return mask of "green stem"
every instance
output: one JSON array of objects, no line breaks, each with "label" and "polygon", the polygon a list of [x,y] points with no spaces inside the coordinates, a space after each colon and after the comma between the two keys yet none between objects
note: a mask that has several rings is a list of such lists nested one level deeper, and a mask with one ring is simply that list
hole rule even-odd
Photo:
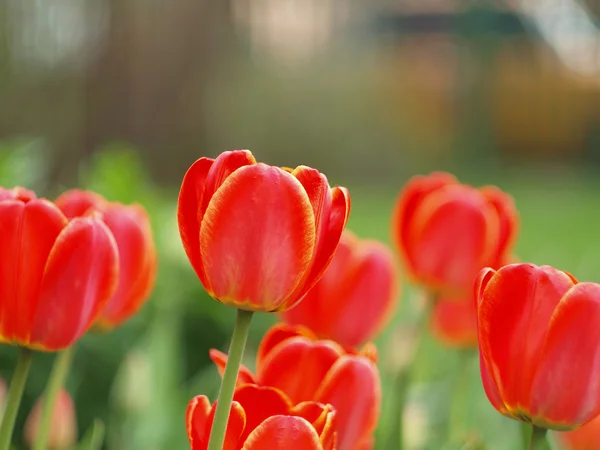
[{"label": "green stem", "polygon": [[222,381],[208,446],[207,450],[222,450],[232,401],[240,365],[242,360],[253,312],[239,309],[238,311],[227,361]]},{"label": "green stem", "polygon": [[10,445],[17,414],[20,406],[21,400],[29,371],[33,355],[33,351],[23,347],[20,352],[12,379],[10,385],[3,418],[0,427],[0,450],[8,450]]},{"label": "green stem", "polygon": [[74,352],[74,346],[72,346],[60,352],[55,358],[51,374],[44,392],[44,397],[42,403],[42,413],[41,424],[33,446],[33,450],[46,450],[48,438],[50,430],[54,408],[57,396],[64,383],[70,369]]},{"label": "green stem", "polygon": [[392,427],[387,437],[385,448],[388,450],[402,450],[404,447],[404,431],[403,420],[404,412],[407,402],[409,388],[415,377],[416,362],[419,358],[423,348],[424,336],[427,332],[430,313],[436,300],[433,295],[427,302],[417,322],[416,328],[418,333],[415,352],[411,363],[397,373],[393,383],[393,393],[395,401],[393,405],[390,417],[397,421],[396,425]]},{"label": "green stem", "polygon": [[457,372],[451,399],[450,410],[447,433],[447,442],[452,442],[461,438],[464,431],[466,408],[467,403],[466,398],[469,392],[468,385],[468,371],[473,353],[470,349],[463,349],[458,352],[459,359]]},{"label": "green stem", "polygon": [[530,441],[528,446],[528,450],[541,450],[546,448],[546,442],[547,444],[546,437],[547,429],[538,427],[532,424],[532,431]]}]

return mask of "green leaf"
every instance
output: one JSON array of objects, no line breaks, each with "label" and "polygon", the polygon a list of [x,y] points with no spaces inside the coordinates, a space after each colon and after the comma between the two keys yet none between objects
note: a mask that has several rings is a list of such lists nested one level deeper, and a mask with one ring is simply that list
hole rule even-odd
[{"label": "green leaf", "polygon": [[78,450],[101,450],[104,439],[105,433],[105,427],[104,423],[100,419],[96,419],[92,425],[88,430],[81,441],[78,446]]}]

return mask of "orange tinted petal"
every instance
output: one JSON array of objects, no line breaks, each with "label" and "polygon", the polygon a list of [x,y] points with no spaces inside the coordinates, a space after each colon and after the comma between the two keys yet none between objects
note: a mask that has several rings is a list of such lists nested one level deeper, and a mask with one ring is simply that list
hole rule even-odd
[{"label": "orange tinted petal", "polygon": [[215,160],[208,158],[200,158],[192,164],[186,173],[183,179],[178,199],[178,205],[177,214],[179,231],[183,246],[187,256],[198,277],[207,290],[209,288],[202,263],[200,248],[200,227],[203,214],[200,209],[208,173]]},{"label": "orange tinted petal", "polygon": [[[217,367],[220,375],[223,376],[228,357],[226,354],[215,349],[210,349],[209,354],[211,359]],[[238,387],[245,384],[256,384],[256,381],[253,374],[247,367],[242,364],[240,367],[236,383]]]},{"label": "orange tinted petal", "polygon": [[539,364],[549,322],[556,306],[561,298],[573,285],[572,279],[566,274],[548,266],[538,267],[531,264],[516,264],[503,267],[497,271],[484,288],[478,311],[478,329],[481,351],[490,374],[506,406],[512,411],[528,409],[531,383],[536,368]]},{"label": "orange tinted petal", "polygon": [[249,435],[241,450],[323,450],[319,437],[310,423],[301,417],[279,415],[270,417],[263,422]]},{"label": "orange tinted petal", "polygon": [[138,205],[128,206],[116,203],[112,203],[102,209],[102,218],[114,236],[119,251],[119,279],[117,289],[106,305],[98,319],[100,326],[107,328],[118,326],[137,312],[147,299],[154,285],[156,274],[156,263],[157,257],[148,215],[142,207]]},{"label": "orange tinted petal", "polygon": [[497,411],[504,415],[511,417],[516,417],[510,413],[503,400],[499,392],[495,382],[492,378],[484,360],[481,350],[479,353],[480,371],[482,382],[487,398]]},{"label": "orange tinted petal", "polygon": [[400,193],[395,205],[392,222],[392,237],[401,253],[404,257],[405,263],[412,271],[413,264],[412,261],[414,255],[413,248],[413,243],[409,236],[409,231],[414,216],[424,199],[430,194],[447,185],[457,183],[456,178],[452,174],[441,172],[434,172],[426,176],[415,176],[408,181]]},{"label": "orange tinted petal", "polygon": [[336,413],[331,405],[326,405],[311,401],[300,403],[292,409],[291,414],[297,416],[302,417],[310,423],[318,434],[324,450],[331,450],[335,449],[336,441]]},{"label": "orange tinted petal", "polygon": [[118,280],[118,255],[115,241],[107,227],[101,220],[91,217],[72,219],[59,235],[48,259],[40,290],[40,299],[35,314],[31,339],[31,343],[47,350],[59,350],[70,345],[84,334],[113,294]]},{"label": "orange tinted petal", "polygon": [[98,206],[105,202],[105,198],[100,195],[91,191],[86,191],[78,189],[73,189],[65,192],[56,199],[55,204],[63,213],[69,219],[85,215],[90,209]]},{"label": "orange tinted petal", "polygon": [[422,283],[454,290],[470,289],[479,270],[486,265],[496,247],[492,245],[500,227],[499,219],[494,209],[480,192],[473,188],[463,185],[449,185],[427,196],[411,220],[409,231],[414,253],[411,257],[414,274]]},{"label": "orange tinted petal", "polygon": [[278,388],[285,392],[295,404],[302,401],[312,400],[323,379],[337,359],[345,353],[342,347],[332,341],[312,341],[304,337],[295,337],[287,340],[275,347],[261,363],[257,370],[257,377],[262,385],[273,386]]},{"label": "orange tinted petal", "polygon": [[261,164],[257,164],[240,168],[228,177],[212,198],[203,220],[200,236],[204,269],[212,290],[210,294],[222,302],[239,308],[257,311],[273,311],[280,307],[294,290],[310,266],[315,242],[315,229],[314,216],[307,194],[296,178],[281,169]]},{"label": "orange tinted petal", "polygon": [[17,200],[0,200],[0,234],[2,238],[0,249],[0,337],[7,342],[15,341],[24,345],[28,344],[38,303],[44,268],[56,239],[68,220],[55,205],[45,200],[32,200],[27,203]]},{"label": "orange tinted petal", "polygon": [[530,401],[530,409],[535,423],[547,428],[563,429],[574,428],[587,422],[600,414],[600,335],[600,285],[593,283],[579,283],[571,288],[564,296],[553,314],[543,350],[532,385]]},{"label": "orange tinted petal", "polygon": [[331,404],[336,410],[338,450],[352,450],[356,444],[375,430],[379,419],[381,403],[381,384],[378,369],[372,361],[366,358],[347,355],[340,357],[326,376],[319,391],[315,396],[315,401]]},{"label": "orange tinted petal", "polygon": [[287,415],[292,407],[290,399],[280,390],[272,387],[265,387],[248,384],[237,389],[234,394],[234,400],[238,402],[244,409],[246,416],[246,426],[240,442],[245,442],[248,435],[268,417],[282,414]]},{"label": "orange tinted petal", "polygon": [[597,416],[596,418],[579,428],[568,432],[556,432],[554,434],[562,444],[561,449],[568,450],[598,450],[600,447],[600,416]]},{"label": "orange tinted petal", "polygon": [[260,366],[262,362],[269,352],[279,344],[288,339],[293,337],[304,336],[312,340],[316,338],[310,330],[301,326],[290,326],[279,322],[268,330],[263,337],[259,346],[257,354],[257,366]]}]

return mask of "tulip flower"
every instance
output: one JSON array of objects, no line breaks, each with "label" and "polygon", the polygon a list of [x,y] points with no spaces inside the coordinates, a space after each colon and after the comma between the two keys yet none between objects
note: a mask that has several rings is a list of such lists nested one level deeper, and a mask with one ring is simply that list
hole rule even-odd
[{"label": "tulip flower", "polygon": [[217,159],[200,158],[187,171],[180,190],[178,206],[178,223],[183,246],[191,264],[208,293],[220,302],[243,310],[269,312],[282,311],[293,307],[322,275],[332,258],[347,220],[350,208],[350,198],[346,189],[340,187],[330,188],[326,177],[314,169],[302,166],[292,170],[257,163],[252,154],[246,150],[223,152]]},{"label": "tulip flower", "polygon": [[95,323],[95,328],[107,331],[120,325],[137,313],[149,297],[155,283],[157,268],[157,254],[148,215],[143,207],[137,204],[127,205],[115,202],[108,202],[104,197],[92,192],[75,189],[66,192],[56,199],[56,204],[69,219],[88,215],[96,211],[113,234],[118,248],[120,273],[117,289],[102,311]]},{"label": "tulip flower", "polygon": [[600,384],[597,380],[600,363],[600,285],[587,282],[578,282],[572,275],[548,266],[539,267],[531,264],[510,264],[496,271],[489,269],[482,270],[474,286],[477,300],[478,330],[482,381],[489,400],[498,411],[508,417],[530,423],[537,429],[569,430],[577,428],[600,414]]},{"label": "tulip flower", "polygon": [[[336,432],[336,414],[331,406],[315,402],[304,402],[294,406],[289,398],[278,389],[247,384],[240,387],[236,390],[230,412],[223,450],[335,450]],[[187,431],[191,450],[207,450],[208,439],[215,413],[215,405],[211,405],[206,396],[201,395],[192,399],[187,407],[186,419]]]},{"label": "tulip flower", "polygon": [[[376,364],[376,349],[371,345],[367,345],[361,352],[345,351],[337,342],[326,340],[317,340],[314,334],[305,327],[280,324],[270,329],[263,338],[258,351],[256,375],[243,366],[238,375],[238,384],[251,383],[278,388],[288,395],[294,405],[306,401],[315,401],[333,406],[337,412],[338,450],[361,450],[369,448],[372,442],[372,435],[379,418],[381,398],[381,391],[379,374]],[[211,350],[211,357],[222,374],[228,356],[216,350]]]},{"label": "tulip flower", "polygon": [[331,339],[346,347],[357,347],[374,337],[387,323],[396,307],[399,289],[394,258],[390,250],[379,242],[372,240],[359,240],[352,232],[345,230],[332,261],[322,278],[305,296],[297,306],[284,312],[281,317],[291,325],[303,325],[309,328],[321,339]]},{"label": "tulip flower", "polygon": [[56,205],[45,199],[38,199],[33,192],[20,188],[9,190],[0,188],[0,233],[2,240],[0,251],[0,342],[47,351],[57,351],[69,346],[83,335],[100,313],[115,290],[118,277],[117,248],[112,234],[106,225],[95,215],[68,220]]},{"label": "tulip flower", "polygon": [[[51,422],[51,428],[48,439],[48,448],[51,450],[64,450],[72,448],[77,440],[77,429],[75,407],[71,397],[65,389],[61,389],[54,404]],[[25,440],[31,448],[32,447],[39,432],[42,417],[43,397],[40,397],[34,406],[25,424]]]},{"label": "tulip flower", "polygon": [[451,174],[436,172],[426,176],[417,176],[410,180],[400,194],[395,207],[392,233],[410,278],[434,291],[449,291],[459,295],[470,290],[477,273],[484,267],[496,267],[510,252],[518,230],[518,215],[511,197],[495,187],[484,187],[479,189],[459,183]]},{"label": "tulip flower", "polygon": [[564,432],[555,432],[554,435],[560,444],[560,448],[566,450],[596,450],[600,449],[600,416],[597,417],[579,428],[572,431]]},{"label": "tulip flower", "polygon": [[477,311],[473,300],[472,295],[464,299],[440,298],[436,300],[430,315],[430,328],[434,337],[447,346],[457,348],[476,348],[478,340],[477,333]]}]

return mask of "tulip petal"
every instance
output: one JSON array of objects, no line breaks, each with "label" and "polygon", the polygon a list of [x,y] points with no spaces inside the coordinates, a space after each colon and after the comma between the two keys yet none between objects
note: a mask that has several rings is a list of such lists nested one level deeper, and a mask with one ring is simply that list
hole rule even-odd
[{"label": "tulip petal", "polygon": [[535,423],[548,428],[559,429],[575,428],[589,421],[600,414],[600,332],[600,285],[593,283],[579,283],[570,289],[561,300],[554,313],[551,320],[544,347],[531,389],[531,412]]},{"label": "tulip petal", "polygon": [[392,234],[397,247],[404,256],[405,263],[414,271],[412,262],[413,248],[413,243],[410,237],[410,225],[416,212],[424,198],[431,193],[445,186],[457,183],[456,179],[452,174],[441,172],[434,172],[427,176],[415,176],[406,184],[400,193],[394,210],[392,222]]},{"label": "tulip petal", "polygon": [[79,217],[85,215],[89,210],[102,204],[106,201],[102,196],[94,192],[76,189],[72,189],[63,193],[55,201],[56,206],[63,212],[67,218],[71,219],[75,217]]},{"label": "tulip petal", "polygon": [[200,211],[201,204],[208,173],[214,161],[208,158],[200,158],[189,168],[184,177],[179,195],[177,212],[178,224],[180,235],[185,252],[192,266],[203,285],[208,289],[207,281],[202,263],[200,248],[200,229],[202,218]]},{"label": "tulip petal", "polygon": [[379,419],[381,403],[381,384],[378,370],[374,363],[366,358],[347,355],[340,357],[325,377],[320,389],[313,398],[318,402],[330,404],[335,408],[338,434],[338,450],[352,450],[361,439],[372,434],[376,427]]},{"label": "tulip petal", "polygon": [[119,325],[137,312],[148,297],[153,287],[156,274],[156,250],[152,236],[149,218],[144,209],[137,205],[127,206],[113,203],[102,209],[102,219],[112,233],[117,244],[119,255],[119,282],[115,292],[104,308],[98,320],[101,327],[111,328]]},{"label": "tulip petal", "polygon": [[203,395],[200,395],[193,398],[189,403],[186,412],[186,428],[191,450],[205,450],[208,443],[208,436],[206,436],[206,431],[209,430],[208,426],[208,420],[211,410],[211,404],[207,397]]},{"label": "tulip petal", "polygon": [[[342,347],[332,341],[312,341],[304,337],[295,337],[285,341],[273,349],[261,363],[257,370],[257,377],[262,385],[273,386],[280,389],[286,393],[295,404],[304,401],[313,400],[314,396],[322,381],[337,359],[345,353]],[[291,367],[302,367],[301,372],[288,369]]]},{"label": "tulip petal", "polygon": [[480,189],[480,190],[497,212],[500,226],[496,249],[493,259],[488,262],[492,267],[498,268],[502,265],[506,255],[511,251],[519,231],[519,216],[512,197],[495,186],[487,186]]},{"label": "tulip petal", "polygon": [[573,285],[572,279],[565,273],[548,266],[537,267],[531,264],[515,264],[502,267],[489,281],[483,292],[478,311],[478,329],[481,351],[487,368],[507,408],[516,414],[524,410],[529,403],[529,392],[535,369],[539,364],[549,322],[556,306],[562,297]]},{"label": "tulip petal", "polygon": [[0,186],[0,201],[5,200],[18,200],[24,203],[27,203],[37,198],[35,193],[32,191],[18,186],[10,189],[6,189]]},{"label": "tulip petal", "polygon": [[[219,374],[223,377],[228,358],[228,355],[215,349],[210,349],[209,354],[211,359],[217,367]],[[255,384],[256,382],[255,378],[253,374],[247,367],[242,364],[238,372],[237,378],[236,385],[239,386],[246,384]]]},{"label": "tulip petal", "polygon": [[292,416],[279,415],[270,417],[260,424],[248,437],[242,449],[243,450],[323,450],[319,437],[314,429],[304,418]]},{"label": "tulip petal", "polygon": [[32,200],[27,203],[16,200],[2,200],[0,204],[0,234],[2,238],[0,249],[0,337],[7,342],[15,341],[21,344],[28,344],[36,310],[39,300],[39,294],[45,265],[56,240],[67,221],[65,217],[56,206],[45,200]]},{"label": "tulip petal", "polygon": [[306,401],[298,404],[291,410],[291,414],[306,419],[313,427],[318,434],[324,450],[331,450],[335,449],[336,439],[336,424],[335,419],[336,413],[331,405],[326,405],[312,401]]},{"label": "tulip petal", "polygon": [[246,415],[246,426],[244,432],[240,438],[240,442],[245,442],[250,432],[260,425],[266,419],[271,416],[280,415],[287,415],[292,408],[292,404],[289,398],[281,391],[273,387],[266,387],[248,384],[240,387],[235,391],[234,400],[242,406]]},{"label": "tulip petal", "polygon": [[498,215],[483,195],[475,189],[464,185],[449,185],[431,194],[424,200],[412,219],[409,229],[410,239],[418,245],[411,258],[414,269],[421,276],[421,282],[431,285],[454,290],[464,290],[470,288],[479,270],[487,264],[496,248],[495,241],[500,226]]},{"label": "tulip petal", "polygon": [[337,311],[336,317],[330,317],[326,318],[330,328],[327,337],[350,347],[357,347],[373,337],[387,324],[396,306],[399,292],[394,257],[386,246],[376,241],[365,240],[356,249],[344,277],[338,280],[339,286],[337,292],[338,305],[331,310]]},{"label": "tulip petal", "polygon": [[269,329],[265,334],[262,339],[257,352],[257,366],[259,367],[272,349],[285,340],[295,337],[304,336],[312,340],[316,339],[316,337],[308,328],[301,326],[291,326],[282,323],[278,323]]},{"label": "tulip petal", "polygon": [[84,334],[100,312],[115,290],[118,279],[118,251],[113,236],[105,224],[99,219],[91,217],[72,219],[59,235],[48,259],[40,291],[40,299],[34,318],[31,343],[47,350],[57,350],[67,347]]},{"label": "tulip petal", "polygon": [[[247,427],[247,422],[245,410],[243,408],[237,401],[233,401],[231,406],[230,413],[228,420],[225,438],[223,445],[222,450],[238,450],[243,440],[244,431]],[[218,402],[215,402],[210,413],[205,431],[206,441],[205,447],[202,449],[205,450],[209,440],[216,411],[216,406]]]},{"label": "tulip petal", "polygon": [[261,164],[256,164],[240,168],[228,177],[212,198],[203,220],[200,236],[205,275],[211,280],[210,295],[224,303],[252,311],[273,311],[280,307],[295,289],[310,266],[315,242],[315,230],[314,215],[306,192],[296,178],[281,169]]},{"label": "tulip petal", "polygon": [[220,154],[214,161],[207,175],[201,203],[199,205],[198,219],[201,222],[211,200],[214,194],[228,177],[239,168],[251,165],[256,164],[256,161],[252,154],[249,150],[235,150],[231,151],[226,151]]},{"label": "tulip petal", "polygon": [[452,347],[463,348],[476,347],[478,342],[477,331],[477,311],[473,301],[470,297],[466,299],[458,300],[441,298],[435,302],[430,318],[430,327],[434,335],[442,342]]},{"label": "tulip petal", "polygon": [[506,416],[516,418],[510,413],[498,391],[495,382],[492,378],[486,365],[481,351],[479,353],[480,371],[482,382],[487,398],[497,411]]},{"label": "tulip petal", "polygon": [[315,253],[314,261],[312,265],[310,275],[298,299],[300,299],[320,280],[332,259],[338,246],[343,231],[348,220],[351,208],[351,204],[350,195],[347,189],[342,187],[335,187],[330,190],[332,197],[328,223],[327,227],[320,231],[322,234],[319,247]]}]

